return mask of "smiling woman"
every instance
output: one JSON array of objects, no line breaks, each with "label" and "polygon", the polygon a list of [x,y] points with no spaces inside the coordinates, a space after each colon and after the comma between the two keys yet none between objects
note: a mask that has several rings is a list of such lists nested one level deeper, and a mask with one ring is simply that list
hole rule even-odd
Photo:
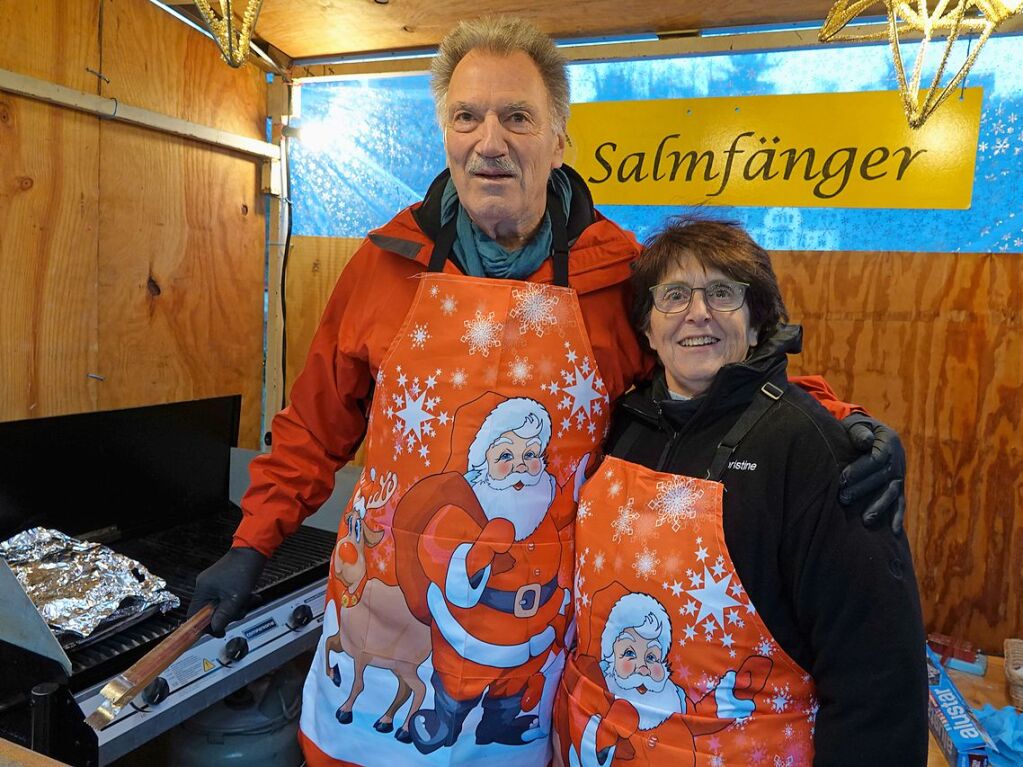
[{"label": "smiling woman", "polygon": [[767,335],[788,318],[768,254],[738,227],[723,221],[674,219],[649,244],[634,273],[637,301],[634,320],[664,367],[668,389],[677,396],[693,397],[704,393],[724,365],[743,361],[757,344],[761,334]]},{"label": "smiling woman", "polygon": [[850,442],[836,421],[805,393],[786,381],[787,355],[800,352],[802,329],[785,323],[787,313],[768,254],[736,223],[676,216],[648,244],[633,273],[634,324],[661,362],[653,380],[625,396],[616,408],[600,468],[581,489],[575,530],[578,644],[568,663],[554,708],[561,764],[606,764],[632,758],[653,765],[691,765],[715,762],[838,765],[852,752],[873,754],[870,763],[922,766],[926,749],[926,680],[919,648],[923,640],[922,620],[906,538],[885,527],[871,532],[839,505],[836,494],[842,464],[852,456]]}]

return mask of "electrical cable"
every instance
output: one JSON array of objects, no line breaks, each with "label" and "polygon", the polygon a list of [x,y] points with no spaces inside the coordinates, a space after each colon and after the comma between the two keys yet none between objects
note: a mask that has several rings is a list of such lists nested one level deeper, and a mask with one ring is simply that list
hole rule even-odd
[{"label": "electrical cable", "polygon": [[282,170],[284,174],[285,188],[285,195],[284,200],[286,204],[287,218],[286,232],[282,257],[280,285],[281,323],[282,332],[281,351],[281,409],[287,405],[287,332],[286,328],[287,322],[286,291],[287,270],[292,238],[292,220],[293,206],[291,194],[292,190],[290,174],[290,168],[288,164],[288,147],[286,143],[282,155]]}]

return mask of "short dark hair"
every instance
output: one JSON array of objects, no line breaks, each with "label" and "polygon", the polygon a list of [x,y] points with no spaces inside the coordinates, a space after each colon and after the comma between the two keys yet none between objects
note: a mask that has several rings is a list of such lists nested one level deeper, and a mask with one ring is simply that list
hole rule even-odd
[{"label": "short dark hair", "polygon": [[692,257],[705,268],[715,268],[731,279],[749,284],[746,300],[750,313],[750,325],[758,330],[758,338],[769,336],[788,316],[769,254],[753,240],[743,227],[736,222],[688,215],[678,215],[669,218],[663,227],[646,242],[645,250],[634,264],[633,285],[633,322],[640,335],[645,337],[653,307],[653,299],[650,288],[663,281],[669,271],[685,257]]}]

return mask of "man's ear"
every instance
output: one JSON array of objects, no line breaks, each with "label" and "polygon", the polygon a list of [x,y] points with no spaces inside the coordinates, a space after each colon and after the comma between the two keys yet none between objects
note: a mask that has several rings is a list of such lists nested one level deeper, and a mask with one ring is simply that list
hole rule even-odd
[{"label": "man's ear", "polygon": [[561,167],[564,162],[564,154],[567,144],[567,137],[565,132],[562,130],[557,132],[556,139],[557,143],[551,165],[551,169],[556,169]]}]

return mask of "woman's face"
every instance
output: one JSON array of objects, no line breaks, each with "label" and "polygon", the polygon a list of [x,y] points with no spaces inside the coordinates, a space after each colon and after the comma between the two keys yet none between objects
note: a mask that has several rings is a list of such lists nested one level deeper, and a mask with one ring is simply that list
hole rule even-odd
[{"label": "woman's face", "polygon": [[[751,347],[756,346],[757,332],[750,324],[748,300],[738,310],[727,312],[710,310],[706,303],[705,292],[701,290],[693,293],[689,307],[682,312],[666,314],[653,307],[646,336],[665,369],[668,387],[671,391],[691,398],[705,392],[722,366],[745,359]],[[701,288],[717,280],[735,281],[714,267],[706,269],[692,257],[683,257],[680,262],[661,278],[660,283],[684,283],[694,288]]]}]

